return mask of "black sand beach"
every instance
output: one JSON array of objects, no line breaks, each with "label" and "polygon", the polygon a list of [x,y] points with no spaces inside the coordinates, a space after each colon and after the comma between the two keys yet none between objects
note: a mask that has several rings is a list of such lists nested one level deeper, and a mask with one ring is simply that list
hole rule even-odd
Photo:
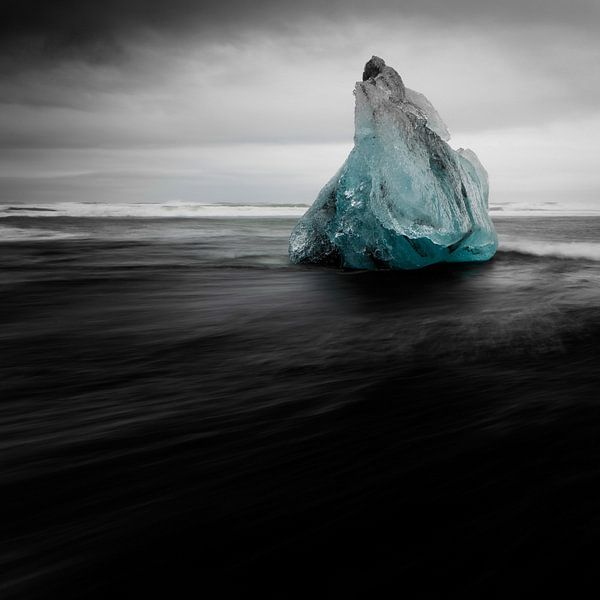
[{"label": "black sand beach", "polygon": [[10,216],[2,219],[0,251],[1,454],[0,501],[3,516],[0,591],[2,598],[92,598],[164,596],[299,598],[430,597],[529,598],[567,589],[573,598],[600,581],[600,287],[599,218],[567,217],[496,218],[502,248],[490,263],[432,268],[416,272],[361,272],[289,266],[285,250],[293,219],[80,219]]}]

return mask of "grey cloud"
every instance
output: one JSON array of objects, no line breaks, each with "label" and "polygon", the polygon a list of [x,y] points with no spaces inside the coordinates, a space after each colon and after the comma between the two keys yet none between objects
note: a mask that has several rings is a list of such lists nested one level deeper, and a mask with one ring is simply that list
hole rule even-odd
[{"label": "grey cloud", "polygon": [[509,0],[490,2],[471,0],[331,0],[327,2],[320,0],[270,0],[215,2],[200,2],[192,0],[105,0],[101,2],[86,0],[7,0],[0,10],[0,38],[4,53],[10,54],[12,64],[34,60],[82,57],[91,62],[108,62],[120,60],[126,52],[128,37],[141,30],[158,32],[164,35],[192,35],[226,40],[241,30],[280,31],[295,24],[300,19],[344,20],[352,16],[359,19],[418,17],[446,23],[464,23],[492,29],[503,24],[543,23],[586,30],[598,29],[600,21],[600,4],[595,0]]},{"label": "grey cloud", "polygon": [[[600,82],[595,75],[600,61],[600,3],[596,0],[370,0],[294,0],[266,0],[206,3],[189,0],[9,1],[0,5],[0,156],[15,158],[4,162],[0,193],[7,200],[81,197],[166,198],[237,198],[252,179],[256,197],[276,198],[284,184],[294,199],[311,199],[346,151],[332,155],[331,143],[350,144],[353,131],[353,86],[370,54],[378,54],[399,70],[407,85],[426,94],[447,122],[457,144],[473,144],[505,198],[549,180],[549,174],[560,173],[563,196],[579,182],[583,194],[598,189],[596,162],[599,138]],[[188,169],[199,172],[177,187],[182,156],[172,153],[183,149],[194,163]],[[121,174],[119,169],[173,170],[177,174],[167,178],[145,172],[136,179]],[[258,152],[249,142],[272,143],[273,147],[251,162]],[[55,179],[32,177],[35,171],[64,174]],[[324,149],[318,161],[309,161],[320,143]],[[232,147],[238,145],[238,166],[232,166]],[[220,172],[219,179],[207,183],[206,173]],[[63,175],[70,170],[96,173],[91,175]],[[65,167],[52,162],[57,154],[64,157]],[[277,162],[287,152],[290,159],[284,166]]]},{"label": "grey cloud", "polygon": [[[586,29],[575,24],[598,9],[596,1],[577,0],[570,11],[564,3],[530,0],[486,3],[464,0],[379,1],[367,8],[364,2],[303,3],[271,2],[207,5],[181,0],[124,3],[119,11],[116,0],[108,0],[92,10],[89,3],[61,2],[35,12],[36,2],[23,0],[12,5],[11,19],[0,20],[5,44],[11,39],[21,58],[10,61],[11,75],[0,79],[0,141],[3,147],[141,147],[253,142],[348,142],[352,135],[352,83],[360,78],[364,62],[374,53],[384,56],[402,75],[408,85],[428,95],[454,132],[542,124],[596,111],[600,105],[600,82],[592,76],[600,59],[600,38],[589,29],[599,22],[590,19]],[[31,41],[32,55],[13,41],[19,37]],[[44,44],[54,44],[54,51],[43,58]],[[293,14],[304,15],[304,20],[293,20]],[[401,13],[419,18],[392,17]]]}]

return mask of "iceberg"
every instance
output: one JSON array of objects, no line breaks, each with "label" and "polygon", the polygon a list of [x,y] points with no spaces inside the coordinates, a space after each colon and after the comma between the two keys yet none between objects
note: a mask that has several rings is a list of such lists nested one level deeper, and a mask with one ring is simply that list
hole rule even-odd
[{"label": "iceberg", "polygon": [[362,81],[356,83],[354,93],[356,98],[354,146],[342,167],[322,189],[314,203],[293,229],[289,243],[290,262],[325,264],[358,269],[414,269],[441,262],[465,262],[489,260],[497,250],[497,234],[488,213],[488,175],[472,149],[453,150],[447,142],[450,135],[441,117],[424,95],[406,88],[399,74],[379,57],[373,56],[365,66]]}]

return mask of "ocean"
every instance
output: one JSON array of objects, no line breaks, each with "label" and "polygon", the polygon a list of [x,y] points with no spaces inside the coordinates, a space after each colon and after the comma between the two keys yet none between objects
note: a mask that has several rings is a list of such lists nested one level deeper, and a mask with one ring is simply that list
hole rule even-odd
[{"label": "ocean", "polygon": [[289,265],[286,242],[299,209],[232,208],[216,211],[166,214],[142,207],[117,213],[82,205],[80,212],[29,206],[5,207],[0,218],[0,414],[2,543],[0,547],[0,597],[9,599],[134,597],[282,598],[531,598],[558,591],[580,598],[600,577],[600,216],[494,216],[501,244],[496,257],[488,263],[440,266],[412,272],[371,272]]}]

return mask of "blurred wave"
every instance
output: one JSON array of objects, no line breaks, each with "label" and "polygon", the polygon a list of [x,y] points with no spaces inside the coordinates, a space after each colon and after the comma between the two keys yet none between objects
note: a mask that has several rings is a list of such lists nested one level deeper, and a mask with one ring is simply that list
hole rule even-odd
[{"label": "blurred wave", "polygon": [[[33,217],[116,218],[227,218],[299,217],[308,209],[310,205],[296,204],[215,204],[173,200],[160,203],[143,203],[139,202],[121,203],[81,202],[57,202],[43,205],[11,204],[0,204],[0,218],[15,216]],[[508,217],[592,217],[600,217],[600,210],[588,205],[583,207],[566,205],[562,207],[553,202],[541,202],[536,205],[515,202],[489,208],[493,216]]]},{"label": "blurred wave", "polygon": [[0,205],[0,218],[14,216],[33,217],[116,218],[230,218],[250,217],[254,218],[267,217],[294,217],[302,215],[309,207],[302,205],[230,205],[222,204],[216,205],[173,201],[159,204],[145,203],[123,203],[63,202],[41,207],[21,205]]},{"label": "blurred wave", "polygon": [[575,259],[600,260],[600,243],[586,242],[550,242],[519,240],[512,240],[503,240],[500,247],[500,251],[509,252],[513,252],[538,256],[545,256]]},{"label": "blurred wave", "polygon": [[0,225],[0,243],[5,242],[10,242],[44,240],[54,240],[80,238],[85,237],[89,237],[89,234],[81,233],[70,233],[59,229],[55,230],[48,228],[9,226]]},{"label": "blurred wave", "polygon": [[5,516],[0,561],[2,598],[87,598],[201,595],[238,598],[389,597],[399,586],[418,585],[425,597],[511,597],[517,587],[527,598],[559,586],[562,574],[568,591],[596,576],[600,535],[597,525],[600,409],[600,264],[595,260],[566,260],[552,253],[573,241],[589,254],[600,234],[600,219],[496,219],[502,250],[487,264],[443,265],[417,272],[368,272],[292,266],[287,261],[287,240],[294,218],[131,218],[10,216],[1,220],[3,229],[31,232],[3,241],[0,256],[0,453],[0,507]]}]

